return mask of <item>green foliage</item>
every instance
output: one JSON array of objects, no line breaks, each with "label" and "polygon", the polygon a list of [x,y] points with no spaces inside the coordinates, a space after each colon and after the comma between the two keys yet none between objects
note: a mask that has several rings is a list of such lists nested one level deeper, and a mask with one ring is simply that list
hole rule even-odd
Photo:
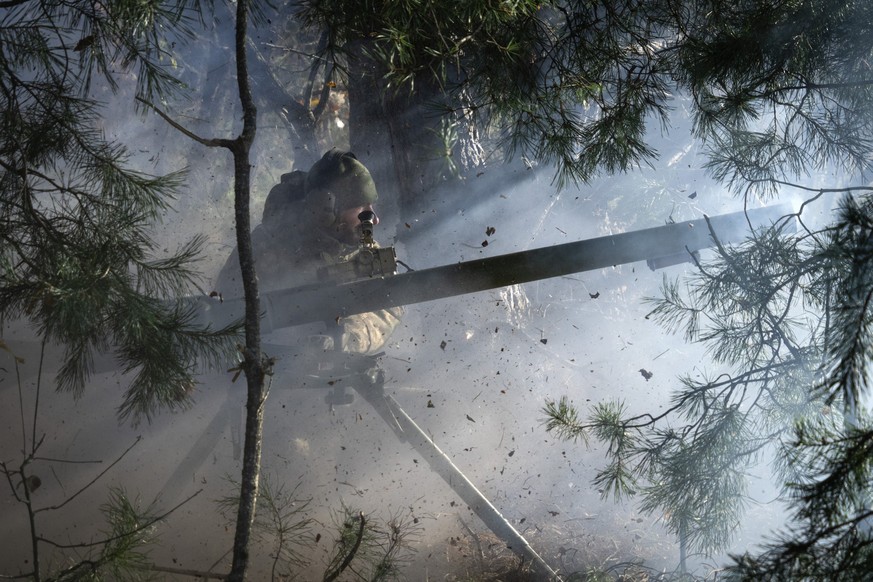
[{"label": "green foliage", "polygon": [[[416,531],[413,525],[399,518],[393,518],[384,523],[350,507],[344,506],[332,516],[334,539],[321,541],[332,543],[330,555],[323,576],[324,580],[340,580],[353,577],[376,581],[399,579],[401,567],[410,555],[412,541]],[[254,548],[269,548],[269,557],[272,561],[271,579],[284,579],[296,575],[301,569],[311,565],[304,551],[312,549],[321,538],[321,534],[313,535],[314,521],[307,516],[310,500],[297,497],[295,488],[287,492],[284,484],[276,484],[275,479],[267,477],[261,480],[253,530],[255,542]],[[231,522],[235,516],[239,498],[234,495],[218,500],[220,511]],[[231,480],[234,490],[239,487]]]},{"label": "green foliage", "polygon": [[415,532],[413,525],[399,518],[390,519],[384,524],[374,521],[373,517],[345,506],[335,516],[335,527],[338,535],[334,542],[333,552],[324,576],[325,582],[341,579],[346,572],[355,576],[344,576],[350,579],[362,579],[376,581],[401,579],[401,567],[411,552],[410,544]]},{"label": "green foliage", "polygon": [[817,231],[786,232],[784,222],[756,233],[745,243],[732,248],[717,245],[717,258],[702,264],[683,289],[668,280],[649,317],[707,347],[713,363],[725,369],[715,376],[682,377],[668,410],[656,416],[627,414],[620,404],[598,404],[584,422],[573,408],[547,404],[548,429],[565,438],[586,430],[608,444],[607,465],[596,477],[596,483],[617,497],[639,490],[641,511],[662,516],[669,530],[694,549],[712,555],[731,541],[747,504],[747,476],[767,459],[792,515],[790,529],[756,555],[750,553],[736,558],[729,580],[860,579],[870,564],[871,482],[873,472],[873,425],[863,405],[870,397],[868,365],[873,346],[869,258],[873,209],[869,195],[844,200],[835,223]]},{"label": "green foliage", "polygon": [[[297,497],[297,488],[288,491],[283,483],[276,483],[275,478],[265,477],[260,482],[258,501],[252,532],[256,542],[255,548],[269,548],[269,556],[272,562],[271,579],[284,579],[294,574],[295,570],[307,563],[303,551],[312,548],[312,529],[313,521],[306,516],[310,500]],[[233,523],[240,497],[235,495],[218,500],[220,510],[227,520]],[[231,480],[234,489],[238,490],[240,486]]]},{"label": "green foliage", "polygon": [[856,407],[863,393],[869,390],[870,357],[873,352],[873,337],[871,333],[871,311],[873,307],[873,275],[870,268],[873,249],[871,242],[873,235],[873,199],[868,196],[859,202],[851,198],[845,200],[839,220],[832,234],[831,257],[842,267],[839,272],[840,278],[832,282],[839,293],[832,302],[833,320],[830,324],[827,340],[828,359],[833,365],[826,379],[825,386],[829,394],[829,402],[839,396],[852,410]]},{"label": "green foliage", "polygon": [[[151,508],[140,508],[137,500],[131,500],[123,489],[111,489],[108,501],[101,508],[108,527],[104,534],[103,540],[93,543],[84,543],[67,547],[74,547],[87,556],[49,579],[53,582],[91,581],[98,582],[106,580],[121,581],[138,581],[149,580],[153,578],[149,571],[148,548],[156,542],[156,525],[161,518],[156,516]],[[98,552],[91,551],[92,546],[100,546]],[[37,575],[33,578],[39,580],[41,576]]]},{"label": "green foliage", "polygon": [[559,181],[589,178],[601,166],[611,172],[627,170],[655,154],[642,139],[648,115],[665,116],[667,92],[664,79],[652,74],[654,39],[647,35],[646,15],[632,2],[613,3],[608,9],[585,2],[516,2],[510,3],[425,1],[360,3],[332,0],[313,0],[303,3],[302,17],[310,24],[326,25],[335,37],[335,47],[366,38],[368,53],[385,67],[387,88],[414,91],[416,81],[426,79],[443,88],[445,101],[434,107],[449,115],[462,109],[472,112],[477,122],[497,136],[509,155],[522,155],[559,166]]},{"label": "green foliage", "polygon": [[799,423],[790,442],[789,462],[796,479],[786,484],[792,505],[793,525],[756,554],[750,552],[734,557],[735,562],[728,571],[727,580],[785,580],[808,579],[846,581],[866,579],[873,559],[871,552],[871,526],[873,522],[870,489],[873,449],[873,427],[868,418],[862,420],[858,429],[825,417]]},{"label": "green foliage", "polygon": [[411,0],[404,2],[351,2],[344,0],[307,0],[300,5],[305,23],[326,27],[332,36],[330,46],[341,54],[345,46],[363,46],[384,67],[387,88],[413,91],[417,82],[434,82],[445,90],[433,112],[445,115],[470,111],[476,124],[488,129],[507,153],[558,166],[557,182],[586,180],[602,170],[612,173],[626,171],[657,156],[645,133],[652,128],[668,129],[668,113],[676,92],[691,94],[696,134],[709,143],[710,169],[716,178],[748,193],[773,194],[776,183],[831,164],[852,171],[870,167],[873,91],[869,77],[870,47],[864,40],[873,32],[873,9],[868,3],[839,1],[690,2],[686,0],[589,2],[578,0],[499,3],[479,1]]},{"label": "green foliage", "polygon": [[869,550],[873,538],[873,515],[870,485],[873,473],[873,426],[867,408],[871,391],[867,369],[871,345],[870,323],[873,318],[867,298],[871,292],[870,284],[861,272],[868,271],[871,210],[870,195],[857,198],[845,198],[838,218],[826,234],[819,257],[830,269],[822,269],[828,293],[823,296],[822,321],[823,331],[810,346],[822,354],[823,362],[819,381],[805,384],[819,412],[805,415],[793,427],[782,452],[786,494],[791,503],[792,527],[773,542],[767,544],[759,555],[749,553],[737,557],[729,579],[748,580],[776,580],[805,578],[854,581],[868,575],[873,556]]},{"label": "green foliage", "polygon": [[594,484],[605,498],[611,494],[616,499],[636,494],[637,482],[629,468],[628,457],[638,441],[634,430],[626,426],[621,422],[625,409],[624,403],[598,403],[594,405],[592,412],[592,430],[597,439],[608,444],[607,454],[613,460],[595,476]]},{"label": "green foliage", "polygon": [[306,546],[311,534],[310,530],[311,520],[304,516],[309,501],[300,501],[296,496],[296,489],[289,492],[285,491],[284,486],[272,487],[270,479],[265,479],[259,497],[259,508],[256,518],[255,527],[260,531],[274,538],[274,548],[271,553],[273,560],[273,578],[277,577],[277,569],[281,563],[290,574],[290,566],[299,566],[304,561],[299,549]]},{"label": "green foliage", "polygon": [[558,402],[552,401],[547,401],[544,408],[546,419],[544,423],[547,431],[555,433],[560,439],[577,441],[580,437],[587,444],[588,436],[587,438],[586,428],[580,420],[577,409],[572,405],[567,397],[562,397]]},{"label": "green foliage", "polygon": [[192,361],[213,365],[232,348],[233,329],[205,332],[192,324],[191,313],[165,300],[191,291],[196,275],[193,262],[205,241],[197,237],[166,258],[150,232],[184,182],[184,173],[153,177],[127,168],[130,155],[122,145],[105,140],[100,128],[100,108],[88,94],[96,74],[111,88],[117,87],[114,69],[135,69],[139,92],[147,98],[163,97],[180,88],[166,68],[158,36],[187,34],[188,10],[184,3],[111,2],[100,7],[87,2],[27,4],[7,8],[0,20],[0,210],[0,318],[11,319],[22,317],[34,322],[42,338],[66,345],[66,355],[58,377],[59,387],[80,394],[92,370],[94,353],[115,347],[125,369],[134,376],[119,411],[122,418],[149,419],[158,409],[184,406],[194,381]]},{"label": "green foliage", "polygon": [[148,578],[147,567],[150,563],[147,552],[148,547],[156,542],[156,526],[158,519],[152,507],[141,509],[137,500],[131,500],[123,489],[111,489],[108,501],[101,508],[109,528],[105,533],[106,543],[101,550],[98,562],[106,564],[96,579],[123,580],[139,580]]},{"label": "green foliage", "polygon": [[822,1],[726,3],[714,1],[697,3],[682,28],[688,39],[679,45],[669,61],[682,86],[690,90],[696,101],[695,124],[697,133],[710,141],[711,169],[715,177],[737,188],[764,194],[775,194],[775,183],[832,165],[850,172],[869,169],[870,160],[866,154],[871,145],[871,107],[873,103],[869,74],[870,44],[862,41],[873,32],[873,8],[867,2]]},{"label": "green foliage", "polygon": [[[111,489],[108,501],[101,508],[108,527],[104,534],[103,539],[86,543],[70,544],[61,547],[76,549],[81,557],[72,565],[48,578],[44,578],[38,573],[33,574],[34,581],[43,579],[53,582],[92,581],[97,582],[106,580],[121,581],[140,581],[154,579],[149,571],[150,561],[148,557],[148,548],[157,542],[157,524],[166,516],[157,516],[151,507],[143,509],[139,505],[138,500],[131,500],[123,489]],[[38,537],[35,531],[32,536]]]}]

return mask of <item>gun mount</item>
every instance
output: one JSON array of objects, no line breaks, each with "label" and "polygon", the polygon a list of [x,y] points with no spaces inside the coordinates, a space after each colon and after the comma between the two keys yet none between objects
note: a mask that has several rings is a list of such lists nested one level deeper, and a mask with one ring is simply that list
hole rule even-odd
[{"label": "gun mount", "polygon": [[[338,318],[382,309],[419,303],[633,262],[646,261],[652,269],[690,260],[702,249],[715,246],[714,236],[720,243],[734,243],[745,237],[750,230],[771,226],[792,213],[786,204],[766,207],[590,239],[398,274],[385,273],[385,269],[395,254],[392,248],[368,250],[383,251],[382,255],[374,255],[374,262],[380,266],[375,275],[346,282],[332,281],[265,293],[260,297],[263,311],[262,330],[266,333],[271,330]],[[242,319],[245,311],[243,299],[219,299],[189,298],[203,323],[224,326]],[[793,230],[793,221],[786,227]]]},{"label": "gun mount", "polygon": [[360,247],[353,260],[325,266],[318,270],[318,280],[335,284],[344,283],[362,279],[395,275],[396,269],[396,255],[393,247],[379,248],[373,237],[373,232],[375,215],[374,211],[363,211],[358,215],[362,235],[360,241]]}]

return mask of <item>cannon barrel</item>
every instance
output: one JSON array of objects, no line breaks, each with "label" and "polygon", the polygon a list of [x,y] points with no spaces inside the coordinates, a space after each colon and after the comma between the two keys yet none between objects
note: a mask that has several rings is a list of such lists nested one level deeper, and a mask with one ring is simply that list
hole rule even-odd
[{"label": "cannon barrel", "polygon": [[[692,253],[714,245],[713,235],[722,243],[737,242],[749,234],[751,228],[769,227],[792,212],[788,205],[777,205],[700,219],[518,252],[382,277],[369,278],[341,284],[321,283],[264,293],[260,299],[264,315],[262,331],[322,321],[388,308],[408,305],[612,266],[646,260],[650,265],[675,263],[677,256],[690,259]],[[227,299],[199,298],[193,299],[201,322],[222,326],[241,319],[245,313],[242,299]]]}]

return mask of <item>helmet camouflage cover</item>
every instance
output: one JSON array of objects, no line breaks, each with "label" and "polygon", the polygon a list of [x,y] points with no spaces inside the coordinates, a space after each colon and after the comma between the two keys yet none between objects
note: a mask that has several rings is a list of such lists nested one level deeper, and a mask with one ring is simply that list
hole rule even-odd
[{"label": "helmet camouflage cover", "polygon": [[306,191],[306,205],[316,216],[318,221],[325,226],[332,224],[338,214],[344,210],[373,203],[378,197],[375,184],[369,171],[352,153],[334,149],[329,151],[317,162],[313,165],[306,177],[305,187]]},{"label": "helmet camouflage cover", "polygon": [[265,201],[263,212],[262,223],[271,228],[287,228],[288,223],[294,223],[293,202],[303,199],[305,190],[305,181],[306,173],[301,171],[294,171],[282,175],[280,183],[275,185],[270,191]]}]

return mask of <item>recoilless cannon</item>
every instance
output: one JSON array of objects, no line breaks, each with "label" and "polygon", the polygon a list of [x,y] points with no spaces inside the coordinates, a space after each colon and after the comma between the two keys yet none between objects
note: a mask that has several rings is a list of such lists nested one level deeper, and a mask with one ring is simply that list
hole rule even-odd
[{"label": "recoilless cannon", "polygon": [[[377,249],[372,243],[372,234],[365,228],[359,260],[351,268],[352,280],[339,282],[327,272],[324,281],[304,286],[264,293],[261,298],[263,332],[322,321],[333,321],[341,317],[399,306],[403,306],[644,260],[653,270],[693,259],[700,250],[713,246],[716,240],[723,244],[735,243],[748,236],[750,230],[768,227],[784,220],[783,229],[793,230],[793,222],[785,220],[792,210],[786,205],[770,206],[634,231],[404,273],[395,273],[396,261],[393,248]],[[244,312],[244,300],[235,298],[204,297],[193,299],[200,321],[220,327],[242,319]]]},{"label": "recoilless cannon", "polygon": [[[698,259],[700,250],[719,244],[735,243],[747,237],[750,231],[778,225],[786,232],[794,231],[791,210],[787,205],[777,205],[640,230],[398,274],[394,248],[377,248],[372,237],[372,213],[361,213],[362,233],[361,248],[354,262],[330,267],[321,274],[322,281],[310,285],[264,293],[261,298],[263,332],[318,322],[333,322],[342,317],[394,307],[403,306],[644,260],[652,270]],[[559,579],[558,575],[531,547],[524,538],[499,512],[451,460],[383,388],[384,374],[372,357],[325,352],[320,369],[325,388],[343,380],[343,385],[351,385],[374,408],[400,439],[413,445],[429,464],[482,520],[488,528],[546,579]],[[214,296],[189,299],[201,323],[222,327],[243,319],[245,305],[243,299]]]}]

